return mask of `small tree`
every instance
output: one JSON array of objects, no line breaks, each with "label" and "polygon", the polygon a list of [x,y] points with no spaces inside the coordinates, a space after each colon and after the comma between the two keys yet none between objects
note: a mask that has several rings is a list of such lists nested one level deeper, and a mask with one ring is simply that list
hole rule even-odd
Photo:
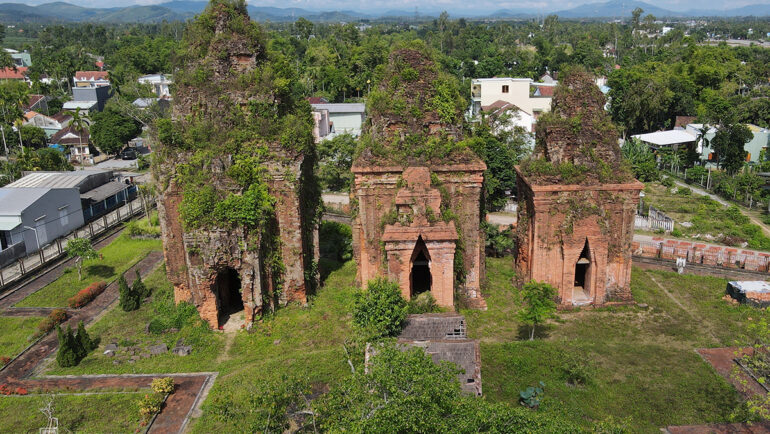
[{"label": "small tree", "polygon": [[149,288],[144,284],[141,278],[139,271],[135,270],[136,274],[136,278],[133,284],[131,289],[139,304],[141,300],[149,296],[150,292]]},{"label": "small tree", "polygon": [[83,320],[78,323],[76,338],[79,344],[82,356],[83,358],[89,352],[96,348],[96,342],[90,338],[90,337],[84,326]]},{"label": "small tree", "polygon": [[86,238],[74,238],[68,242],[66,249],[67,256],[71,258],[75,258],[75,264],[77,268],[79,280],[82,280],[82,265],[84,260],[89,259],[94,259],[99,257],[99,255],[92,245],[90,240]]},{"label": "small tree", "polygon": [[119,284],[119,304],[122,309],[127,312],[132,311],[137,309],[139,305],[139,301],[131,287],[127,283],[123,274],[119,278],[118,286]]},{"label": "small tree", "polygon": [[59,346],[59,350],[56,357],[57,364],[61,367],[67,367],[76,366],[79,362],[79,357],[77,348],[78,344],[70,326],[67,326],[66,331],[62,331],[61,327],[57,325],[57,331]]},{"label": "small tree", "polygon": [[401,295],[398,284],[382,277],[368,282],[367,290],[357,294],[353,311],[353,321],[356,327],[364,333],[366,339],[376,339],[395,336],[399,334],[402,328],[402,324],[407,314],[407,303]]},{"label": "small tree", "polygon": [[550,318],[555,318],[556,304],[554,300],[557,290],[549,284],[541,282],[531,281],[525,284],[521,292],[522,297],[526,304],[524,308],[518,313],[519,320],[532,326],[530,336],[530,340],[534,340],[535,328]]}]

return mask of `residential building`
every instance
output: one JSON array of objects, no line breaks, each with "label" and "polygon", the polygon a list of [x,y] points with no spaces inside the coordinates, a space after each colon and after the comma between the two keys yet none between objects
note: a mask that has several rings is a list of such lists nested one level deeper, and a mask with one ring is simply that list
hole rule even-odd
[{"label": "residential building", "polygon": [[499,101],[510,103],[527,113],[533,116],[535,120],[543,113],[550,111],[551,102],[556,81],[548,83],[538,83],[528,78],[487,78],[473,79],[471,83],[471,94],[472,98],[471,115],[475,117],[480,113],[483,107],[492,105]]},{"label": "residential building", "polygon": [[46,137],[50,139],[54,134],[66,126],[71,118],[70,116],[65,123],[60,122],[54,117],[44,115],[44,114],[33,111],[29,111],[24,114],[24,125],[30,125],[38,127],[44,130]]},{"label": "residential building", "polygon": [[65,104],[64,109],[68,105],[80,105],[82,110],[86,110],[87,105],[89,111],[103,111],[106,101],[112,96],[111,87],[108,83],[107,85],[90,86],[86,87],[85,86],[75,87],[72,90],[73,96],[73,100]]},{"label": "residential building", "polygon": [[511,130],[516,127],[520,127],[530,133],[534,132],[535,118],[532,113],[529,113],[523,110],[511,103],[499,100],[488,106],[482,106],[481,111],[490,116],[498,117],[507,113],[510,118],[509,125],[502,127],[506,130]]},{"label": "residential building", "polygon": [[63,104],[62,109],[66,111],[75,111],[79,109],[82,115],[88,115],[94,112],[98,112],[98,101],[92,100],[86,101],[68,101]]},{"label": "residential building", "polygon": [[[322,115],[313,115],[320,122],[324,123],[324,127],[319,125],[319,138],[333,138],[333,137],[340,134],[350,134],[356,137],[360,135],[363,123],[365,119],[365,103],[323,103],[311,103],[312,110]],[[328,131],[327,135],[321,135],[321,131]]]},{"label": "residential building", "polygon": [[56,147],[64,149],[70,156],[69,158],[71,162],[76,164],[93,165],[93,156],[89,150],[90,135],[88,129],[77,130],[71,125],[68,126],[55,133],[49,140],[50,144]]},{"label": "residential building", "polygon": [[20,52],[16,50],[5,48],[4,50],[9,54],[13,61],[15,67],[31,67],[32,63],[30,54],[26,51]]},{"label": "residential building", "polygon": [[163,74],[152,74],[139,77],[137,81],[141,84],[148,84],[152,86],[153,90],[158,98],[166,97],[170,97],[171,95],[169,86],[173,83],[171,76]]},{"label": "residential building", "polygon": [[19,80],[29,82],[27,75],[28,68],[24,67],[16,67],[12,68],[0,68],[0,80]]},{"label": "residential building", "polygon": [[109,75],[108,71],[77,71],[73,77],[74,87],[95,87],[110,86]]},{"label": "residential building", "polygon": [[28,99],[27,103],[22,105],[22,109],[25,111],[29,111],[32,110],[48,114],[48,98],[44,95],[36,94],[28,95]]},{"label": "residential building", "polygon": [[7,188],[0,188],[0,267],[38,250],[57,238],[65,235],[84,224],[79,192],[76,188]]},{"label": "residential building", "polygon": [[696,136],[684,130],[667,130],[665,131],[659,131],[650,133],[633,135],[632,137],[637,139],[650,146],[651,149],[656,150],[670,149],[677,150],[681,147],[696,147]]}]

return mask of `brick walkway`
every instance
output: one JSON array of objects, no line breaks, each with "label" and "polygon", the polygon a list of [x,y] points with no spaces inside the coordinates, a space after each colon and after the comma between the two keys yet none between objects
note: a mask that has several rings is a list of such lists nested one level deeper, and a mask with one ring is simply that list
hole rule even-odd
[{"label": "brick walkway", "polygon": [[[166,433],[181,432],[184,428],[193,409],[198,404],[198,397],[205,387],[216,377],[216,373],[128,375],[97,375],[29,378],[40,363],[56,351],[58,344],[57,336],[53,331],[25,351],[0,371],[0,383],[5,383],[13,388],[23,387],[31,391],[44,390],[98,391],[103,390],[148,388],[153,378],[164,376],[171,376],[175,377],[176,390],[168,399],[162,411],[153,422],[150,432]],[[10,316],[45,315],[51,309],[41,308],[11,308],[14,304],[50,283],[63,274],[63,269],[72,263],[68,260],[0,300],[0,308],[5,308],[3,315],[10,314]],[[74,330],[80,320],[87,324],[115,302],[119,296],[117,281],[114,281],[93,301],[81,309],[68,310],[69,318],[62,326],[70,325]],[[127,283],[132,284],[137,269],[144,278],[163,261],[162,252],[153,251],[125,272]],[[115,234],[97,243],[97,247],[102,247],[116,238],[119,234]]]}]

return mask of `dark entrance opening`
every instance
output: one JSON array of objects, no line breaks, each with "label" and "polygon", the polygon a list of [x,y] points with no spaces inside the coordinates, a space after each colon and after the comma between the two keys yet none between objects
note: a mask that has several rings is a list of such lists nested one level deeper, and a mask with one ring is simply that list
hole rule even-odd
[{"label": "dark entrance opening", "polygon": [[419,236],[412,255],[410,279],[411,289],[411,296],[414,297],[424,292],[431,290],[432,278],[430,271],[430,257],[427,248],[421,236]]},{"label": "dark entrance opening", "polygon": [[590,252],[587,238],[584,247],[575,266],[575,273],[574,284],[575,290],[573,294],[573,298],[588,298],[590,293],[589,282],[590,284]]},{"label": "dark entrance opening", "polygon": [[214,285],[214,291],[217,297],[218,303],[219,325],[224,324],[229,318],[233,314],[244,310],[244,306],[241,291],[241,281],[238,272],[232,268],[228,267],[218,273]]}]

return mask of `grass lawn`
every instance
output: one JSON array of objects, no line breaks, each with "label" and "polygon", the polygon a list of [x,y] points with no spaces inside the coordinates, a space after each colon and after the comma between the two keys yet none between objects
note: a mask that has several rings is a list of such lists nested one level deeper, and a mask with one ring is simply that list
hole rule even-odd
[{"label": "grass lawn", "polygon": [[[672,193],[665,187],[659,183],[647,183],[644,190],[645,195],[644,200],[645,205],[651,205],[659,209],[675,220],[675,231],[671,233],[677,237],[687,238],[720,244],[736,245],[747,241],[750,248],[766,250],[770,249],[770,239],[765,236],[759,226],[753,223],[745,216],[741,214],[737,207],[726,207],[707,197],[693,194],[687,195]],[[688,228],[681,225],[682,222],[691,222],[692,226]],[[725,235],[732,239],[724,239]]]},{"label": "grass lawn", "polygon": [[[748,344],[751,338],[745,335],[747,322],[770,314],[750,307],[732,305],[722,300],[726,280],[697,276],[681,276],[675,273],[633,269],[632,288],[636,301],[649,304],[650,308],[625,307],[559,313],[560,319],[539,330],[535,341],[524,341],[528,329],[521,327],[514,316],[520,306],[511,284],[510,258],[487,258],[488,285],[486,291],[488,312],[465,310],[470,335],[481,340],[483,391],[488,400],[516,403],[520,391],[542,380],[546,384],[545,399],[539,411],[553,412],[587,424],[611,416],[616,420],[625,420],[636,432],[654,432],[666,425],[691,424],[728,421],[732,412],[741,407],[737,393],[694,352],[696,348]],[[587,372],[590,379],[587,385],[573,386],[566,381],[572,364]]]},{"label": "grass lawn", "polygon": [[[487,258],[487,311],[464,310],[470,336],[481,340],[484,399],[517,405],[519,391],[542,380],[546,384],[545,397],[539,411],[557,414],[588,425],[611,417],[624,422],[636,432],[657,432],[661,426],[729,421],[732,413],[743,409],[736,391],[694,352],[696,348],[747,344],[751,338],[746,331],[748,322],[770,313],[743,306],[734,306],[721,300],[726,282],[722,279],[634,269],[631,286],[636,300],[648,304],[650,308],[626,307],[560,313],[560,318],[539,330],[535,341],[527,341],[528,332],[515,318],[520,305],[512,283],[512,258]],[[153,300],[131,314],[114,309],[88,329],[104,343],[126,340],[141,346],[161,340],[171,346],[180,336],[193,343],[193,354],[186,357],[163,355],[117,365],[98,350],[85,358],[78,367],[52,369],[49,374],[144,373],[216,371],[220,373],[203,407],[203,415],[192,422],[191,431],[200,433],[251,430],[249,407],[266,391],[264,386],[303,378],[319,392],[350,373],[342,345],[351,334],[349,314],[354,294],[355,265],[351,260],[329,274],[322,289],[310,300],[309,307],[290,305],[253,326],[253,330],[227,334],[208,330],[193,320],[176,333],[157,335],[145,333],[145,324],[160,312],[168,314],[172,301],[172,290],[161,269],[156,271],[145,281],[154,291]],[[568,385],[567,378],[579,372],[590,379],[585,385]]]},{"label": "grass lawn", "polygon": [[152,251],[161,249],[161,240],[145,240],[133,239],[124,233],[98,252],[103,256],[103,259],[85,260],[83,267],[83,280],[78,280],[77,270],[73,267],[68,269],[60,278],[17,303],[17,307],[66,307],[68,299],[90,284],[97,281],[110,281],[117,279],[119,275]]},{"label": "grass lawn", "polygon": [[[58,418],[59,432],[98,433],[132,433],[139,425],[140,418],[138,404],[145,392],[138,393],[111,393],[88,395],[56,395],[53,399],[54,417]],[[39,428],[46,427],[48,419],[39,409],[45,407],[51,397],[47,395],[28,395],[26,396],[0,396],[0,420],[2,420],[2,431],[20,433],[37,432]]]},{"label": "grass lawn", "polygon": [[12,358],[18,354],[31,343],[29,340],[36,330],[37,325],[42,319],[42,317],[6,317],[0,316],[0,356],[4,356]]}]

